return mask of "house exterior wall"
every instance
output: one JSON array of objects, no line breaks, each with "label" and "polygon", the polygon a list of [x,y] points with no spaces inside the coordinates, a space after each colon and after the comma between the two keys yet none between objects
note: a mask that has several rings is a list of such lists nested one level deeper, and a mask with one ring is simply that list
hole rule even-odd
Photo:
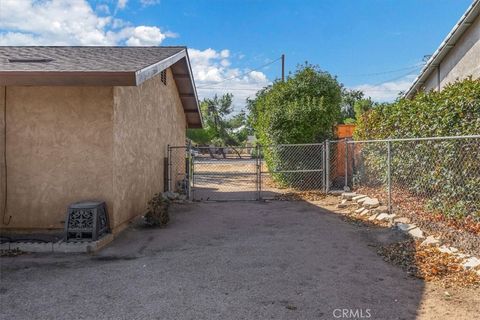
[{"label": "house exterior wall", "polygon": [[480,78],[480,17],[477,17],[473,24],[469,27],[455,45],[442,60],[439,67],[434,70],[426,80],[424,85],[425,91],[434,90],[440,90],[448,84],[453,82],[458,79],[461,80],[471,75],[474,78]]},{"label": "house exterior wall", "polygon": [[[172,73],[167,71],[167,85],[162,84],[160,74],[148,80],[138,87],[7,87],[6,111],[7,117],[7,147],[3,147],[4,123],[3,119],[5,87],[0,87],[0,228],[14,230],[63,229],[67,205],[76,201],[97,199],[106,201],[111,225],[114,232],[122,229],[130,219],[145,212],[147,203],[155,193],[162,192],[164,187],[164,159],[167,155],[167,145],[185,145],[186,119]],[[3,208],[5,193],[4,185],[5,179],[3,157],[6,149],[8,168],[8,208],[4,219]],[[12,220],[7,224],[9,215]]]},{"label": "house exterior wall", "polygon": [[5,153],[5,147],[4,140],[5,136],[4,115],[5,107],[4,103],[5,99],[5,87],[0,86],[0,222],[4,217],[5,191],[5,169],[4,165],[5,165],[4,159]]},{"label": "house exterior wall", "polygon": [[67,205],[73,202],[85,199],[104,199],[110,209],[113,203],[112,170],[111,162],[113,154],[113,87],[12,87],[8,86],[6,99],[7,141],[6,149],[8,169],[8,204],[5,222],[12,216],[10,223],[6,225],[2,220],[0,226],[4,229],[48,229],[63,228]]},{"label": "house exterior wall", "polygon": [[164,159],[167,155],[167,145],[184,145],[186,136],[186,124],[185,115],[171,71],[167,68],[167,85],[162,84],[160,74],[148,80],[138,87],[114,87],[114,117],[113,126],[114,130],[113,147],[113,191],[114,195],[113,218],[115,228],[120,229],[124,227],[125,223],[135,216],[145,213],[147,203],[155,193],[164,191]]}]

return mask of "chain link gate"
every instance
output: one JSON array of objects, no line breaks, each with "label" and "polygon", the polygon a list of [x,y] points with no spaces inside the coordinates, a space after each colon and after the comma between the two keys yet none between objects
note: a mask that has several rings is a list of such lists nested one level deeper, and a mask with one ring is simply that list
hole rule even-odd
[{"label": "chain link gate", "polygon": [[167,176],[167,190],[184,194],[189,199],[199,201],[259,200],[264,199],[273,199],[283,194],[307,191],[325,191],[330,177],[326,169],[326,143],[318,143],[316,144],[286,144],[271,146],[232,147],[234,146],[210,147],[173,146],[168,147]]},{"label": "chain link gate", "polygon": [[258,147],[238,147],[226,146],[224,147],[199,147],[191,149],[193,166],[192,197],[193,200],[203,201],[256,200],[260,199],[259,174],[259,166]]},{"label": "chain link gate", "polygon": [[327,184],[328,177],[326,167],[326,152],[325,143],[316,143],[312,144],[284,144],[261,147],[261,167],[260,178],[261,196],[265,199],[273,199],[283,194],[309,191],[324,192]]},{"label": "chain link gate", "polygon": [[192,163],[191,148],[189,144],[185,146],[168,146],[164,178],[165,184],[165,191],[175,192],[185,196],[187,199],[191,199],[192,183]]}]

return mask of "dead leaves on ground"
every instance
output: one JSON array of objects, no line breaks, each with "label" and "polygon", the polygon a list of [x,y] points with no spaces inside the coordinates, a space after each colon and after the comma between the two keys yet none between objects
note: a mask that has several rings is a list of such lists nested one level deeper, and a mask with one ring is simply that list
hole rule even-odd
[{"label": "dead leaves on ground", "polygon": [[324,193],[316,191],[300,191],[296,192],[290,192],[278,195],[274,197],[274,200],[287,201],[306,201],[304,200],[313,201],[317,201],[325,199],[326,195]]},{"label": "dead leaves on ground", "polygon": [[26,253],[18,249],[1,249],[0,252],[0,257],[15,257],[23,254]]},{"label": "dead leaves on ground", "polygon": [[[393,204],[397,211],[399,211],[405,214],[417,223],[424,222],[438,225],[438,228],[446,227],[464,232],[468,232],[476,235],[480,235],[480,221],[476,220],[472,216],[468,216],[462,219],[458,219],[446,216],[438,212],[428,212],[425,210],[426,204],[426,200],[419,196],[414,195],[407,191],[398,188],[394,188],[392,198]],[[357,190],[357,193],[364,194],[384,200],[386,199],[386,193],[382,188],[362,187]]]},{"label": "dead leaves on ground", "polygon": [[411,275],[426,281],[433,281],[438,282],[445,287],[460,286],[460,287],[475,286],[480,286],[480,276],[474,270],[466,270],[461,266],[462,259],[446,253],[442,253],[436,246],[421,246],[419,241],[410,239],[405,241],[384,246],[379,248],[378,253],[383,256],[385,261],[398,265],[408,272]]}]

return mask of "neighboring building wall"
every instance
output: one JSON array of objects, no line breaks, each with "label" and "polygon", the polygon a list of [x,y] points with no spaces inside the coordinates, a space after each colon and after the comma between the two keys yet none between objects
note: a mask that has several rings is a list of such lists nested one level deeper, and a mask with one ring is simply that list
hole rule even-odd
[{"label": "neighboring building wall", "polygon": [[167,86],[161,82],[160,74],[148,80],[138,87],[114,87],[114,173],[113,178],[114,194],[113,220],[115,228],[119,230],[124,227],[126,222],[138,215],[145,213],[147,203],[155,193],[162,192],[164,188],[164,159],[167,155],[167,145],[185,145],[186,124],[185,116],[177,89],[170,69],[167,71]]},{"label": "neighboring building wall", "polygon": [[457,42],[456,44],[443,59],[439,67],[429,76],[424,85],[425,90],[431,90],[433,89],[440,90],[448,84],[453,82],[458,79],[462,80],[471,75],[475,78],[480,78],[480,17],[478,17],[475,22],[471,25]]},{"label": "neighboring building wall", "polygon": [[5,108],[4,104],[5,98],[5,87],[0,86],[0,226],[1,224],[1,219],[5,218],[4,214],[5,194],[6,190],[5,189],[5,165],[4,161],[5,151],[4,138],[5,140],[4,114]]},{"label": "neighboring building wall", "polygon": [[12,218],[9,225],[0,224],[1,228],[20,229],[33,229],[63,228],[67,205],[73,202],[86,199],[103,199],[107,201],[107,208],[112,209],[113,197],[112,187],[113,121],[113,87],[7,87],[6,111],[7,116],[8,206],[6,220],[11,214]]}]

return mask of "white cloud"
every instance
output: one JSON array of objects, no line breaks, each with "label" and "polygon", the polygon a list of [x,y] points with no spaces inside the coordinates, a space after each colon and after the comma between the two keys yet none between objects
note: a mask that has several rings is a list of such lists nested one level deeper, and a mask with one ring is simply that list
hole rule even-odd
[{"label": "white cloud", "polygon": [[140,0],[140,3],[145,7],[158,4],[160,3],[160,0]]},{"label": "white cloud", "polygon": [[392,81],[386,82],[379,84],[364,84],[352,87],[351,89],[360,90],[364,92],[366,97],[371,97],[374,101],[379,102],[390,102],[396,99],[400,92],[405,92],[411,85],[415,77],[414,75],[410,75],[396,81]]},{"label": "white cloud", "polygon": [[133,28],[127,28],[122,31],[126,33],[124,34],[129,34],[128,38],[125,43],[129,46],[137,46],[148,45],[153,46],[158,44],[162,42],[166,37],[166,35],[160,31],[161,30],[157,27],[140,26]]},{"label": "white cloud", "polygon": [[15,32],[7,32],[5,33],[0,35],[0,45],[8,45],[13,44],[21,46],[25,46],[34,44],[39,43],[38,39],[36,39],[34,35]]},{"label": "white cloud", "polygon": [[[86,0],[0,0],[0,30],[6,30],[0,33],[0,45],[121,45],[138,46],[142,45],[151,46],[159,45],[167,38],[178,37],[175,33],[162,30],[156,26],[133,25],[128,21],[123,20],[109,14],[111,8],[103,6],[107,2],[103,2],[96,6],[94,10]],[[189,53],[200,98],[211,97],[216,93],[220,94],[230,92],[234,94],[234,104],[237,110],[245,105],[245,99],[254,95],[256,91],[271,83],[263,72],[232,67],[232,58],[231,53],[228,49],[216,50],[210,48],[205,50],[190,49]],[[116,1],[116,8],[125,8],[127,1]],[[155,3],[152,1],[144,1],[147,6]],[[244,57],[235,55],[235,59],[239,60]]]},{"label": "white cloud", "polygon": [[106,15],[110,14],[110,7],[109,9],[108,5],[104,4],[97,4],[96,9],[96,11],[103,14],[108,14]]},{"label": "white cloud", "polygon": [[222,51],[221,49],[220,56],[222,58],[228,58],[230,55],[230,51],[227,49],[223,49]]},{"label": "white cloud", "polygon": [[117,9],[124,9],[126,7],[128,0],[118,0],[117,5]]},{"label": "white cloud", "polygon": [[[133,26],[127,21],[122,20],[108,14],[105,7],[98,6],[95,12],[86,0],[47,0],[43,1],[29,0],[1,0],[0,7],[0,29],[7,30],[0,33],[0,45],[134,45],[160,45],[165,38],[174,36],[174,34],[166,32],[155,26]],[[119,1],[116,6],[121,7],[126,5],[126,1]],[[107,15],[101,16],[102,11]]]},{"label": "white cloud", "polygon": [[231,56],[230,51],[226,49],[219,51],[209,48],[204,50],[189,49],[189,54],[191,61],[192,69],[200,98],[211,97],[215,94],[231,93],[235,96],[233,103],[236,110],[238,111],[245,106],[245,101],[247,97],[253,97],[258,90],[271,83],[264,73],[259,71],[251,71],[247,69],[243,70],[239,68],[231,67]]}]

